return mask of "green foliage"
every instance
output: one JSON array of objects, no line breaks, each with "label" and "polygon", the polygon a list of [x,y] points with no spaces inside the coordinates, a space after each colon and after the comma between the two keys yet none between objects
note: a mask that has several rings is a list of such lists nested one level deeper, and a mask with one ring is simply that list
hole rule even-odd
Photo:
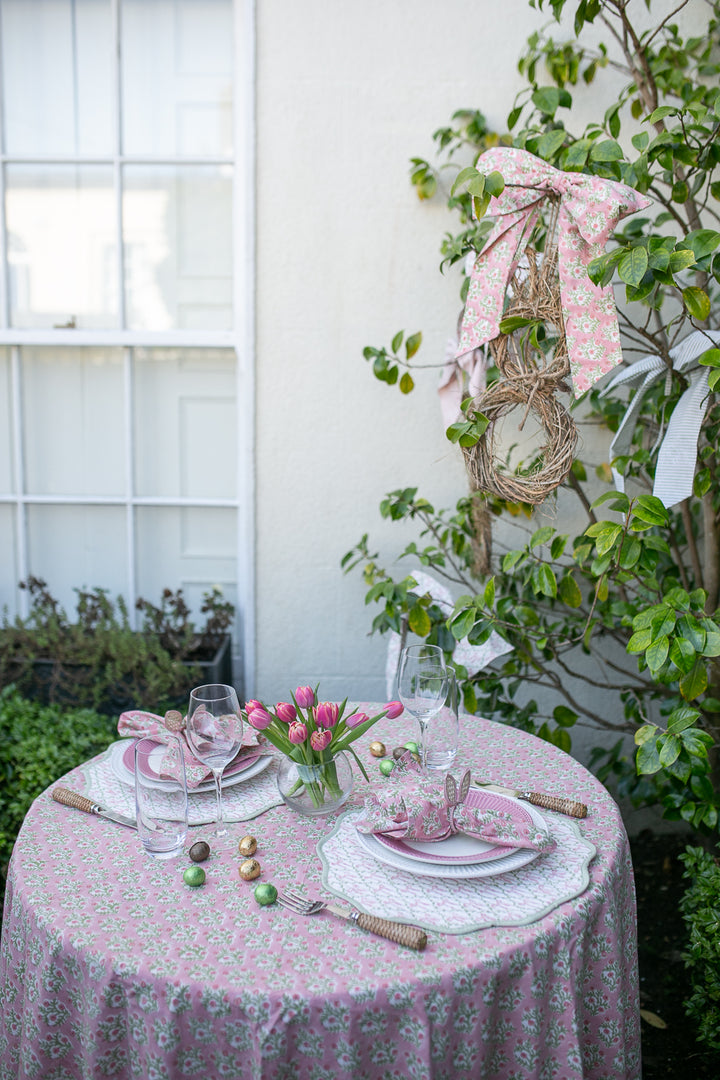
[{"label": "green foliage", "polygon": [[684,958],[691,980],[692,994],[685,1004],[686,1013],[697,1023],[698,1039],[714,1050],[720,1050],[720,864],[717,858],[701,848],[689,847],[680,858],[686,867],[684,877],[690,878],[690,884],[681,901],[680,906],[689,936],[689,946]]},{"label": "green foliage", "polygon": [[6,687],[0,693],[0,832],[0,889],[4,892],[7,867],[14,842],[23,820],[33,800],[58,778],[103,750],[117,737],[116,721],[87,709],[64,710],[57,706],[46,706],[24,699],[14,687]]},{"label": "green foliage", "polygon": [[[459,226],[442,240],[443,269],[482,249],[491,226],[492,196],[502,191],[502,178],[483,172],[481,153],[498,143],[523,148],[563,171],[620,181],[653,198],[652,210],[626,219],[588,271],[598,285],[621,282],[627,304],[618,313],[626,355],[655,353],[667,363],[666,378],[643,388],[630,448],[611,463],[632,495],[609,491],[593,505],[584,487],[589,475],[611,484],[610,462],[601,462],[592,470],[578,458],[567,481],[587,513],[587,525],[573,538],[552,527],[538,529],[489,565],[492,516],[530,517],[530,508],[480,495],[459,502],[454,512],[436,511],[412,489],[392,493],[380,506],[383,517],[419,523],[420,535],[401,555],[444,579],[459,595],[450,618],[426,597],[417,597],[411,573],[399,581],[379,566],[366,537],[344,559],[347,568],[363,563],[369,602],[381,605],[372,629],[408,631],[443,645],[449,656],[457,639],[481,645],[496,629],[514,650],[474,677],[459,671],[465,709],[516,724],[569,748],[568,715],[606,732],[635,737],[635,762],[624,755],[622,738],[592,756],[599,776],[637,804],[659,803],[665,815],[706,833],[716,832],[720,822],[720,457],[720,408],[714,394],[706,401],[692,498],[668,511],[652,494],[659,441],[688,381],[671,367],[670,350],[692,330],[717,325],[720,276],[720,86],[720,2],[708,2],[707,31],[693,38],[682,33],[682,7],[657,17],[649,31],[635,29],[631,5],[610,0],[534,0],[531,5],[560,19],[572,8],[575,39],[562,40],[547,29],[531,35],[518,67],[526,81],[507,119],[507,133],[491,132],[480,110],[461,110],[435,134],[439,165],[424,164],[436,180],[431,195],[444,197]],[[573,131],[573,95],[580,82],[597,84],[607,68],[624,72],[627,81],[601,114],[581,131]],[[603,394],[596,388],[585,399],[592,421],[616,432],[628,406],[621,390]],[[551,331],[539,318],[503,319],[500,330],[541,349],[552,348]],[[447,437],[466,449],[482,438],[488,422],[467,401]],[[710,340],[700,363],[708,367],[710,391],[720,386],[720,349]],[[608,44],[585,44],[582,30],[590,23],[608,31]],[[535,686],[553,694],[545,716],[538,713]],[[542,254],[544,225],[538,222],[530,244]],[[581,682],[598,691],[590,696],[576,693]],[[459,294],[465,300],[469,279],[463,275]],[[584,657],[598,664],[592,675]]]},{"label": "green foliage", "polygon": [[127,707],[148,708],[156,712],[184,700],[188,686],[199,674],[196,662],[211,658],[233,617],[234,608],[215,591],[205,595],[202,610],[206,622],[199,630],[192,622],[181,592],[164,591],[159,607],[141,599],[137,603],[144,616],[140,632],[133,632],[122,596],[112,601],[105,590],[77,590],[76,620],[72,621],[50,593],[45,582],[32,577],[20,586],[29,590],[31,601],[28,618],[3,619],[0,629],[0,686],[15,685],[25,694],[45,702],[88,707],[115,715]]}]

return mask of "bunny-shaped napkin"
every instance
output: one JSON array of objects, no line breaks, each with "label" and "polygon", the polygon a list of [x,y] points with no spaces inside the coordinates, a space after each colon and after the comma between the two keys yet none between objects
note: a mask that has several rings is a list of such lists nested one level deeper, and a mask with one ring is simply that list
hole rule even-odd
[{"label": "bunny-shaped napkin", "polygon": [[[149,736],[166,746],[158,771],[160,776],[178,778],[180,774],[177,747],[177,743],[172,735],[179,737],[183,748],[188,789],[193,789],[212,776],[211,770],[194,756],[188,744],[182,716],[177,712],[170,712],[164,717],[140,710],[129,710],[120,716],[118,724],[118,732],[121,737],[141,738]],[[244,725],[242,745],[239,755],[250,757],[251,752],[257,752],[259,748],[258,734],[248,725]],[[166,724],[167,719],[170,724],[169,728]]]},{"label": "bunny-shaped napkin", "polygon": [[554,850],[556,844],[547,831],[538,826],[526,815],[512,814],[512,807],[507,811],[475,807],[467,801],[470,783],[470,772],[465,773],[459,787],[452,776],[447,775],[444,790],[439,790],[436,783],[425,779],[409,754],[402,757],[390,777],[386,787],[366,798],[363,817],[355,824],[362,833],[379,833],[393,838],[428,842],[444,840],[455,833],[462,833],[495,845],[516,849],[532,849],[544,853]]}]

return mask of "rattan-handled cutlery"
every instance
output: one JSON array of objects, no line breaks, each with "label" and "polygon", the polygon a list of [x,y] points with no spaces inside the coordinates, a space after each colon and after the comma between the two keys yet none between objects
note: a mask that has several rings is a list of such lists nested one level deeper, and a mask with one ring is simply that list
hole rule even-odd
[{"label": "rattan-handled cutlery", "polygon": [[561,813],[576,818],[586,818],[589,808],[582,802],[532,791],[515,789],[488,782],[476,780],[475,784],[485,789],[527,801],[536,806]]},{"label": "rattan-handled cutlery", "polygon": [[419,951],[424,950],[427,943],[427,935],[421,928],[388,920],[353,910],[332,902],[314,901],[307,900],[295,893],[287,891],[283,893],[278,893],[277,902],[291,911],[304,916],[312,915],[326,909],[335,915],[353,922],[360,927],[377,935]]},{"label": "rattan-handled cutlery", "polygon": [[104,809],[98,804],[94,803],[86,797],[62,786],[53,788],[52,797],[55,801],[67,806],[80,810],[86,813],[104,818],[113,822],[133,829],[137,828],[136,821],[123,815]]}]

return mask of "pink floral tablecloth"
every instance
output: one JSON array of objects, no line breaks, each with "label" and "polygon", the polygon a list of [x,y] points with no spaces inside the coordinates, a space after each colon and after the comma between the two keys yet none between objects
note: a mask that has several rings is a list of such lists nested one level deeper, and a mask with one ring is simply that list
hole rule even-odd
[{"label": "pink floral tablecloth", "polygon": [[[627,839],[617,808],[603,787],[575,760],[532,736],[476,717],[463,720],[458,768],[470,766],[482,777],[579,799],[589,804],[588,818],[578,824],[546,812],[550,827],[586,867],[573,896],[527,925],[514,925],[510,875],[495,906],[489,880],[452,882],[423,880],[420,912],[431,911],[427,950],[417,954],[326,914],[303,919],[278,906],[260,907],[238,872],[237,840],[248,832],[256,836],[263,880],[323,897],[350,894],[369,910],[406,908],[403,874],[367,859],[355,866],[343,837],[362,804],[365,782],[357,772],[356,793],[341,817],[308,820],[260,794],[206,864],[207,883],[192,890],[181,881],[188,858],[159,863],[144,855],[135,832],[58,805],[46,791],[32,806],[16,843],[10,868],[0,956],[0,1080],[37,1077],[47,1080],[230,1078],[234,1080],[450,1080],[467,1077],[489,1080],[638,1080],[641,1074],[634,888]],[[373,737],[392,747],[416,734],[408,717],[382,722],[356,745],[375,785],[385,783],[366,747]],[[97,760],[62,778],[67,787],[82,788],[103,772]],[[464,894],[482,910],[482,928],[463,933]],[[520,896],[532,894],[537,862],[512,872]],[[207,826],[192,829],[189,844],[209,833]]]}]

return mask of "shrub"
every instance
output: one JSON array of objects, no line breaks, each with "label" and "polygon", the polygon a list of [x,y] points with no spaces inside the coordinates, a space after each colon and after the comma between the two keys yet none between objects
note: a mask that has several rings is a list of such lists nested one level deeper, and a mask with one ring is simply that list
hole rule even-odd
[{"label": "shrub", "polygon": [[88,709],[62,709],[57,706],[46,706],[24,699],[14,686],[0,690],[0,853],[0,892],[4,894],[7,867],[15,839],[30,805],[49,785],[67,772],[105,749],[118,736],[114,720]]},{"label": "shrub", "polygon": [[692,882],[681,901],[680,906],[689,934],[689,951],[683,956],[691,978],[692,994],[685,1004],[686,1013],[698,1024],[698,1039],[712,1049],[720,1050],[720,863],[717,858],[701,848],[688,847],[685,854],[680,857],[686,868],[684,876]]}]

